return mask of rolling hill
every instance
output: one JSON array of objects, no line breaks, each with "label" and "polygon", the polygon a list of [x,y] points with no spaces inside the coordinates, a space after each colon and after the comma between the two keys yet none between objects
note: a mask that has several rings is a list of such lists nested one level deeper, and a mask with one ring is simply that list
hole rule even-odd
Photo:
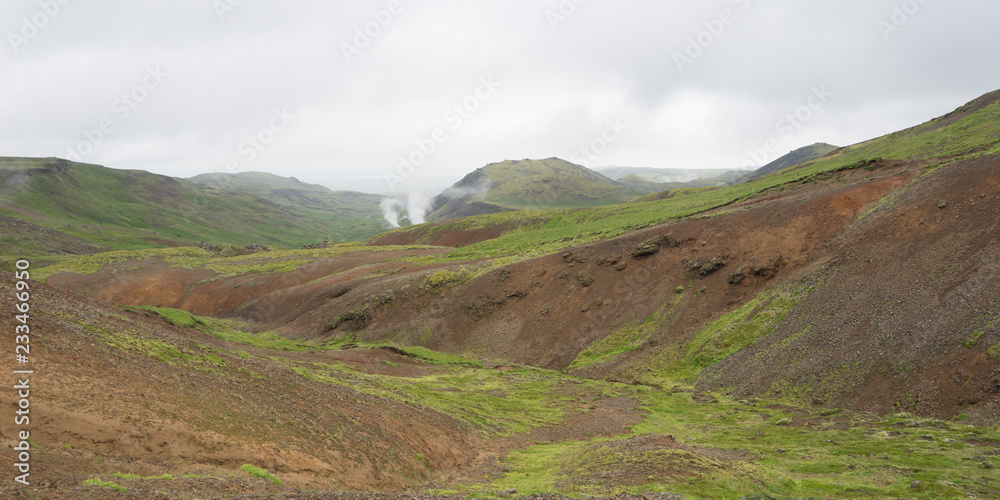
[{"label": "rolling hill", "polygon": [[556,158],[540,160],[507,161],[490,164],[476,170],[431,200],[431,211],[428,220],[439,220],[516,210],[556,208],[574,208],[606,205],[624,202],[643,194],[587,168]]},{"label": "rolling hill", "polygon": [[[499,212],[391,230],[360,243],[222,257],[198,248],[105,252],[31,269],[32,319],[38,327],[44,369],[35,376],[46,413],[31,437],[46,498],[102,498],[112,495],[206,497],[258,496],[336,498],[594,497],[599,498],[996,498],[1000,493],[1000,377],[1000,281],[1000,90],[929,122],[851,146],[741,184],[683,189],[615,205]],[[0,270],[0,294],[14,296],[14,276]],[[13,437],[12,419],[2,419],[0,434]],[[4,315],[0,327],[13,331],[16,318]],[[9,481],[0,496],[21,494]]]},{"label": "rolling hill", "polygon": [[21,251],[31,255],[82,253],[112,249],[133,249],[194,244],[200,241],[241,245],[262,243],[294,247],[319,241],[326,237],[343,241],[368,236],[381,230],[377,196],[335,192],[271,176],[238,175],[233,178],[215,177],[227,182],[210,185],[134,170],[122,170],[52,158],[0,158],[0,215],[43,229],[25,232],[29,235],[46,234],[44,244],[35,244],[15,233],[4,233],[0,245],[10,255]]},{"label": "rolling hill", "polygon": [[636,169],[638,172],[629,173],[616,180],[621,183],[643,193],[651,194],[676,189],[725,186],[742,178],[746,175],[746,171],[714,171],[719,173],[713,176],[696,178],[688,181],[662,182],[655,182],[649,179],[656,178],[672,177],[650,172],[646,169],[638,168],[634,169],[619,168],[618,173]]},{"label": "rolling hill", "polygon": [[379,206],[382,196],[351,191],[333,191],[321,185],[304,183],[292,177],[288,178],[264,172],[241,172],[236,174],[220,173],[202,174],[188,179],[216,194],[226,191],[252,195],[281,206],[303,219],[323,224],[330,228],[328,235],[336,241],[354,241],[365,238],[385,229]]},{"label": "rolling hill", "polygon": [[839,147],[824,143],[817,143],[794,150],[748,174],[742,179],[746,180],[751,180],[821,157],[838,149]]}]

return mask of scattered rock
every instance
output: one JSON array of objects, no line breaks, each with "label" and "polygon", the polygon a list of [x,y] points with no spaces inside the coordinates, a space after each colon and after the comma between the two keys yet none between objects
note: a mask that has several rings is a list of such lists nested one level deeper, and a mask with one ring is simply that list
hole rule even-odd
[{"label": "scattered rock", "polygon": [[631,254],[635,258],[639,258],[655,254],[659,251],[661,247],[675,247],[680,245],[680,241],[676,240],[670,235],[665,235],[647,240],[641,243],[635,248]]},{"label": "scattered rock", "polygon": [[655,254],[659,252],[659,242],[657,238],[653,240],[649,240],[638,245],[634,250],[631,255],[636,258],[644,257]]},{"label": "scattered rock", "polygon": [[729,277],[729,283],[733,285],[737,285],[741,283],[745,279],[744,268],[740,267],[735,273],[732,273]]},{"label": "scattered rock", "polygon": [[700,266],[698,272],[702,277],[706,277],[712,274],[726,265],[726,262],[720,257],[715,257],[708,262]]},{"label": "scattered rock", "polygon": [[939,209],[943,209],[947,207],[947,201],[943,200],[940,200],[937,205]]}]

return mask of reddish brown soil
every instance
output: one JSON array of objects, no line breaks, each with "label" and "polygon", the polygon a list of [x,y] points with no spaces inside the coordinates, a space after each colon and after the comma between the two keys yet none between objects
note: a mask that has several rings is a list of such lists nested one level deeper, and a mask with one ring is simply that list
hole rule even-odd
[{"label": "reddish brown soil", "polygon": [[158,259],[141,262],[124,262],[109,266],[92,276],[60,273],[49,278],[47,283],[54,287],[69,290],[107,304],[137,306],[141,305],[185,309],[195,314],[224,317],[233,316],[252,321],[264,321],[274,314],[267,305],[255,303],[258,297],[287,296],[300,307],[305,307],[312,301],[321,301],[351,289],[359,283],[399,273],[404,274],[442,267],[441,265],[414,266],[406,262],[386,262],[386,260],[405,256],[416,257],[438,254],[445,250],[419,250],[374,253],[358,252],[307,264],[292,272],[279,274],[255,274],[224,278],[217,277],[215,273],[202,268],[188,270]]},{"label": "reddish brown soil", "polygon": [[[684,314],[665,335],[683,338],[708,319],[753,297],[772,280],[801,274],[812,262],[827,258],[827,246],[852,222],[866,204],[905,184],[913,174],[885,169],[880,180],[858,182],[841,187],[778,194],[728,215],[669,224],[610,241],[569,249],[561,253],[513,264],[441,293],[430,293],[419,289],[425,273],[401,278],[397,285],[368,281],[336,301],[304,309],[287,308],[274,324],[287,333],[324,336],[357,329],[368,339],[391,337],[416,344],[427,329],[434,333],[429,347],[450,352],[486,351],[490,357],[553,368],[565,368],[585,346],[628,323],[645,319],[674,297],[676,286],[705,287],[705,292],[684,304]],[[367,298],[392,291],[392,301],[370,309],[363,318],[330,328],[339,314],[358,308]],[[629,256],[640,242],[669,234],[680,245],[641,259]],[[688,272],[691,261],[723,256],[727,265],[707,278]],[[729,275],[740,269],[761,268],[736,286],[729,284]]]},{"label": "reddish brown soil", "polygon": [[[158,273],[170,271],[163,266],[85,276],[55,275],[49,282],[109,303],[181,307],[200,314],[238,317],[293,337],[322,339],[351,333],[372,340],[388,339],[454,353],[471,353],[494,360],[563,369],[589,344],[622,327],[646,319],[677,298],[676,287],[700,293],[683,293],[673,313],[647,343],[615,364],[596,366],[579,374],[628,381],[636,360],[685,343],[710,321],[747,303],[765,289],[807,278],[818,285],[771,335],[704,372],[701,385],[747,395],[779,392],[790,386],[800,389],[811,403],[878,411],[906,409],[943,418],[966,412],[974,423],[994,422],[1000,410],[1000,372],[987,350],[1000,342],[998,323],[989,321],[1000,316],[1000,244],[1000,158],[990,157],[953,164],[925,176],[919,164],[884,164],[872,171],[848,170],[826,181],[789,186],[704,218],[670,223],[630,235],[504,266],[457,286],[431,292],[422,287],[427,276],[444,266],[386,262],[387,254],[353,254],[317,262],[292,273],[221,278],[206,283],[199,271],[174,273],[164,289]],[[467,463],[489,470],[492,455],[471,456],[467,437],[447,426],[427,424],[445,445],[439,463]],[[657,254],[638,257],[632,255],[641,244],[652,239],[663,242]],[[400,485],[365,468],[354,472],[374,484]],[[726,264],[705,276],[691,268],[714,258]],[[570,433],[586,435],[587,422],[578,422]],[[390,411],[402,421],[410,417],[404,408]],[[978,330],[983,332],[972,346],[963,345]],[[408,437],[394,435],[377,439],[410,441]],[[453,236],[466,244],[480,236]],[[810,327],[808,334],[780,343]],[[502,442],[487,450],[503,453]],[[454,265],[475,270],[475,262]],[[872,204],[892,195],[880,208]],[[329,457],[317,451],[308,456]]]},{"label": "reddish brown soil", "polygon": [[396,231],[381,235],[372,238],[371,245],[405,245],[420,244],[451,247],[460,247],[495,238],[517,227],[530,226],[541,222],[537,220],[529,220],[505,223],[501,225],[474,229],[453,229],[449,227],[456,224],[452,219],[420,225],[403,231]]},{"label": "reddish brown soil", "polygon": [[[13,425],[13,418],[0,419],[0,438],[8,449],[16,444],[15,433],[26,428],[32,433],[30,492],[36,498],[107,498],[113,491],[83,484],[84,480],[119,473],[148,477],[169,474],[175,479],[116,480],[139,498],[231,498],[235,496],[314,498],[395,498],[391,495],[323,493],[327,491],[402,491],[434,484],[445,487],[457,478],[475,479],[491,471],[500,472],[496,457],[536,441],[574,439],[621,434],[643,417],[629,398],[602,398],[581,383],[564,383],[557,390],[576,399],[574,404],[589,411],[574,413],[560,425],[538,429],[528,434],[485,441],[469,425],[435,411],[364,394],[345,387],[312,382],[293,372],[288,363],[342,363],[364,373],[403,376],[434,375],[443,369],[401,355],[393,348],[289,352],[264,351],[245,344],[233,344],[193,330],[176,328],[146,311],[108,306],[32,281],[30,326],[33,333],[30,370],[30,425]],[[102,332],[120,332],[131,338],[182,346],[182,353],[193,356],[218,355],[226,366],[216,370],[156,360],[139,350],[110,347]],[[281,489],[237,470],[247,462],[271,471],[284,481]],[[0,297],[11,302],[15,280],[11,273],[0,271]],[[0,498],[30,498],[14,484],[0,484]],[[15,321],[8,314],[0,317],[0,329],[13,332]],[[0,466],[13,470],[13,453],[0,454]],[[0,345],[4,352],[13,352],[13,337],[5,334]],[[4,404],[12,416],[17,403],[7,395]]]},{"label": "reddish brown soil", "polygon": [[[1000,414],[1000,367],[986,351],[1000,342],[1000,233],[1000,159],[982,158],[942,168],[909,187],[894,201],[847,228],[831,250],[829,263],[818,274],[823,282],[768,338],[709,369],[713,387],[732,387],[743,395],[775,390],[779,381],[807,388],[818,402],[878,412],[896,408],[944,418],[967,412],[975,423],[993,423]],[[779,343],[809,326],[809,334],[795,342]]]},{"label": "reddish brown soil", "polygon": [[[202,477],[150,483],[150,487],[215,495],[268,491],[264,482],[234,471],[247,462],[276,472],[288,484],[305,488],[395,490],[411,486],[425,466],[414,457],[421,453],[434,469],[452,469],[471,460],[477,439],[465,425],[446,416],[339,387],[307,381],[283,364],[260,358],[245,359],[228,352],[236,350],[220,339],[187,330],[181,331],[158,320],[104,306],[33,282],[32,293],[32,358],[30,432],[37,445],[33,453],[32,484],[55,488],[45,498],[101,498],[100,489],[79,488],[81,482],[100,473],[122,472],[144,475],[195,473]],[[160,362],[137,353],[108,347],[97,330],[124,332],[138,338],[175,342],[178,336],[198,335],[184,351],[193,355],[215,353],[225,361],[226,367],[215,372]],[[340,360],[370,372],[379,372],[389,361],[407,373],[421,373],[432,368],[385,349],[360,351],[290,353],[285,358],[318,361]],[[0,436],[13,447],[14,421],[5,417],[0,424]],[[0,294],[10,300],[13,275],[0,272]],[[380,466],[376,458],[390,451],[400,454],[392,466]],[[6,314],[0,320],[3,331],[13,331],[13,319]],[[3,336],[3,351],[13,352],[13,339]],[[239,345],[240,349],[255,354],[253,346]],[[340,430],[335,438],[329,430]]]}]

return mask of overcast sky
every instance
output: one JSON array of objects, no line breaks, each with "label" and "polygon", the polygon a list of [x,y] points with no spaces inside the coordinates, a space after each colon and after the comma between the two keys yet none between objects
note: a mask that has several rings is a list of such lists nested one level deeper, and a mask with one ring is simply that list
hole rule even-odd
[{"label": "overcast sky", "polygon": [[53,156],[183,177],[210,172],[266,171],[332,187],[377,192],[441,189],[488,162],[558,156],[591,167],[612,165],[687,168],[733,168],[765,163],[791,150],[815,142],[851,144],[926,121],[1000,86],[1000,2],[993,0],[844,0],[837,2],[770,0],[653,1],[593,0],[344,0],[340,1],[190,0],[7,0],[0,4],[0,31],[6,34],[0,53],[0,156]]}]

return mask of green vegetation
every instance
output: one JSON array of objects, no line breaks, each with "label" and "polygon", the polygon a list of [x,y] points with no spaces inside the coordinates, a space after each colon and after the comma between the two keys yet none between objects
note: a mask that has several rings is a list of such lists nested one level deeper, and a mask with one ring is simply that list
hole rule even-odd
[{"label": "green vegetation", "polygon": [[683,296],[678,295],[669,307],[665,306],[641,323],[624,327],[591,344],[587,348],[580,352],[567,369],[570,372],[603,363],[613,362],[620,358],[622,354],[633,351],[645,344],[652,335],[659,330],[669,314],[678,304]]},{"label": "green vegetation", "polygon": [[567,369],[571,371],[588,367],[596,364],[614,361],[622,354],[633,351],[638,348],[648,340],[651,335],[660,325],[651,318],[636,326],[622,328],[589,346],[577,356]]},{"label": "green vegetation", "polygon": [[452,365],[476,368],[482,368],[482,364],[463,357],[435,351],[421,346],[408,346],[399,348],[407,355],[436,365]]},{"label": "green vegetation", "polygon": [[[477,194],[446,200],[429,215],[430,220],[446,219],[484,213],[511,210],[592,207],[626,202],[643,193],[586,168],[557,158],[549,158],[542,160],[532,160],[506,161],[487,165],[471,173],[454,185],[454,189]],[[478,206],[472,206],[469,202],[477,202]]]},{"label": "green vegetation", "polygon": [[660,349],[640,378],[647,383],[661,386],[668,381],[694,382],[703,369],[721,361],[771,333],[784,318],[814,287],[804,283],[797,283],[783,288],[762,293],[742,306],[722,316],[699,331],[686,346],[672,346]]},{"label": "green vegetation", "polygon": [[347,191],[333,191],[323,186],[301,182],[294,178],[287,178],[263,172],[242,172],[234,174],[215,173],[199,175],[188,180],[200,185],[215,197],[228,192],[255,196],[279,206],[295,214],[296,218],[322,224],[328,231],[319,234],[331,235],[333,240],[343,242],[359,240],[384,231],[384,223],[379,205],[382,197],[378,195]]},{"label": "green vegetation", "polygon": [[[978,327],[963,343],[965,347],[970,348],[974,347],[987,331],[999,323],[1000,323],[1000,314],[994,316],[993,314],[985,314],[973,319],[972,324],[973,328]],[[996,350],[997,346],[995,344],[988,352],[991,358],[996,357]],[[995,310],[1000,307],[1000,302],[992,308]]]},{"label": "green vegetation", "polygon": [[[715,188],[674,189],[663,199],[653,196],[644,197],[625,204],[573,210],[535,210],[497,213],[441,223],[436,231],[506,228],[500,237],[453,250],[444,256],[427,259],[434,261],[454,261],[511,256],[526,258],[554,253],[564,248],[616,237],[635,230],[653,226],[672,220],[701,216],[709,212],[773,190],[790,189],[819,180],[839,171],[857,169],[895,160],[914,160],[937,166],[965,159],[1000,153],[1000,101],[995,101],[977,111],[949,119],[941,118],[916,127],[841,149],[835,153],[782,170],[742,184]],[[400,228],[394,232],[414,232],[415,228]]]},{"label": "green vegetation", "polygon": [[84,274],[94,274],[106,266],[131,261],[143,261],[153,259],[162,259],[178,267],[193,268],[209,262],[211,258],[211,253],[203,249],[194,247],[181,247],[177,248],[114,251],[76,257],[47,267],[40,268],[34,271],[33,278],[43,281],[53,274],[61,271]]},{"label": "green vegetation", "polygon": [[253,476],[265,479],[279,486],[281,485],[281,480],[277,477],[267,471],[257,467],[250,464],[244,464],[239,468],[243,471]]},{"label": "green vegetation", "polygon": [[136,331],[123,332],[103,329],[79,320],[80,324],[86,329],[98,334],[106,345],[119,349],[153,358],[168,364],[182,366],[204,371],[216,371],[227,366],[226,362],[218,355],[213,353],[207,348],[198,344],[194,344],[190,347],[200,350],[204,354],[193,354],[188,347],[178,347],[165,341],[149,338]]},{"label": "green vegetation", "polygon": [[[659,194],[622,204],[581,209],[565,208],[626,201],[634,192],[602,176],[557,159],[500,163],[481,168],[468,182],[472,187],[480,177],[489,177],[493,183],[487,201],[530,210],[497,213],[394,231],[425,231],[424,239],[443,231],[500,228],[505,233],[497,238],[461,248],[427,260],[454,261],[504,257],[524,258],[556,252],[565,247],[603,240],[672,220],[695,217],[772,190],[785,190],[825,179],[840,170],[868,168],[898,160],[924,162],[930,170],[965,159],[1000,153],[1000,100],[983,105],[971,103],[952,114],[912,128],[852,146],[742,184],[722,187],[675,189],[661,199]],[[319,201],[296,212],[289,208],[288,188],[313,198],[323,189],[288,180],[233,178],[223,182],[223,189],[142,172],[114,170],[87,164],[72,164],[63,160],[7,158],[0,160],[0,174],[33,176],[30,188],[4,194],[9,202],[0,212],[76,238],[83,243],[130,250],[162,246],[157,241],[213,241],[235,244],[265,243],[296,247],[328,237],[344,242],[314,210],[327,211],[333,202]],[[227,272],[280,272],[300,265],[291,258],[276,267],[259,263],[230,263]],[[537,176],[558,182],[535,182]],[[17,207],[25,207],[34,212],[19,212]],[[8,252],[22,249],[8,246]],[[356,202],[370,205],[374,200]],[[271,196],[267,202],[258,196]]]},{"label": "green vegetation", "polygon": [[228,341],[252,345],[259,348],[277,351],[298,351],[338,349],[342,345],[351,339],[318,343],[302,342],[284,337],[271,332],[253,333],[245,331],[249,327],[237,321],[195,316],[183,310],[142,306],[140,307],[127,307],[123,309],[139,312],[153,313],[161,317],[170,324],[182,328],[191,328]]},{"label": "green vegetation", "polygon": [[420,288],[430,292],[439,292],[443,289],[450,288],[465,282],[471,279],[471,275],[464,267],[457,272],[449,270],[440,270],[431,275],[426,278]]},{"label": "green vegetation", "polygon": [[812,145],[797,149],[761,167],[748,175],[747,178],[751,180],[809,161],[813,160],[834,151],[839,148],[833,145],[822,143],[817,143]]},{"label": "green vegetation", "polygon": [[423,348],[407,347],[406,351],[429,361],[439,367],[436,374],[414,377],[401,377],[385,375],[372,375],[356,371],[341,363],[296,362],[292,364],[294,370],[306,379],[322,383],[346,387],[366,394],[435,410],[464,422],[486,438],[527,432],[532,429],[560,423],[570,412],[567,396],[560,395],[557,386],[570,380],[567,376],[551,371],[524,367],[509,371],[485,370],[478,363],[455,356],[432,352]]},{"label": "green vegetation", "polygon": [[[553,253],[567,247],[608,239],[673,220],[696,217],[773,190],[785,190],[829,178],[836,172],[870,167],[897,160],[917,160],[937,168],[951,162],[1000,152],[1000,100],[975,111],[946,120],[942,118],[920,126],[839,150],[835,153],[740,184],[726,187],[681,189],[673,190],[663,200],[654,195],[623,204],[580,209],[525,210],[490,214],[399,229],[393,232],[421,231],[420,241],[429,241],[444,232],[500,228],[503,232],[499,237],[432,256],[406,258],[416,263],[443,262],[504,258],[508,262]],[[353,251],[377,251],[382,248],[347,244],[324,249],[263,252],[248,256],[224,258],[189,250],[167,249],[165,253],[101,254],[88,258],[70,260],[39,270],[43,278],[61,269],[92,273],[106,263],[162,257],[175,265],[190,267],[204,266],[223,276],[248,273],[287,272],[316,259]],[[122,243],[138,237],[121,235],[117,241],[98,241],[102,244],[118,247],[148,248],[153,245],[144,239],[133,244]],[[223,233],[212,233],[220,235],[213,239],[239,243],[246,241],[274,241],[266,238],[232,238]],[[115,229],[102,226],[102,233],[112,234]],[[97,241],[81,229],[82,238]],[[390,247],[397,250],[428,247]],[[310,238],[317,239],[320,232],[311,232]],[[552,168],[542,167],[541,175]],[[559,160],[544,160],[550,164]]]},{"label": "green vegetation", "polygon": [[501,464],[508,470],[503,476],[476,484],[452,487],[434,493],[460,493],[493,496],[498,492],[514,489],[521,495],[557,492],[570,496],[636,494],[660,491],[679,493],[693,499],[738,498],[915,498],[920,499],[984,497],[1000,485],[999,459],[972,442],[996,439],[995,433],[960,424],[902,414],[884,418],[841,411],[811,411],[765,400],[739,401],[715,394],[709,399],[689,391],[665,392],[602,382],[588,382],[588,387],[641,400],[647,416],[627,433],[611,438],[537,444],[508,454]]},{"label": "green vegetation", "polygon": [[263,243],[294,247],[317,242],[327,235],[338,241],[356,240],[382,231],[378,196],[358,193],[336,193],[324,188],[274,176],[263,179],[248,179],[243,175],[209,185],[133,170],[121,170],[51,158],[0,158],[0,179],[11,182],[0,182],[0,195],[5,201],[0,213],[58,232],[66,242],[86,242],[116,249],[133,250],[166,246],[167,241],[193,244],[203,240],[241,245]]},{"label": "green vegetation", "polygon": [[367,246],[356,243],[347,243],[321,249],[274,250],[234,256],[220,256],[202,248],[192,247],[183,247],[126,251],[114,251],[71,258],[49,266],[39,268],[32,273],[33,279],[44,280],[58,272],[66,272],[84,274],[94,274],[108,266],[113,266],[134,262],[161,259],[174,267],[189,269],[203,268],[212,272],[217,277],[226,277],[249,274],[265,274],[291,272],[303,265],[322,259],[358,252],[384,252],[433,249],[438,247],[417,245],[399,246],[390,245],[380,246]]},{"label": "green vegetation", "polygon": [[137,474],[125,473],[118,472],[114,474],[114,476],[122,479],[131,480],[160,480],[158,479],[174,481],[175,477],[169,474],[164,474],[157,476],[141,476]]},{"label": "green vegetation", "polygon": [[985,330],[977,330],[964,341],[963,344],[966,348],[971,348],[975,346],[978,342],[981,337],[985,334]]},{"label": "green vegetation", "polygon": [[83,485],[92,486],[99,486],[116,490],[121,493],[128,494],[128,489],[123,486],[117,484],[113,482],[107,481],[102,480],[98,478],[94,478],[83,481]]}]

